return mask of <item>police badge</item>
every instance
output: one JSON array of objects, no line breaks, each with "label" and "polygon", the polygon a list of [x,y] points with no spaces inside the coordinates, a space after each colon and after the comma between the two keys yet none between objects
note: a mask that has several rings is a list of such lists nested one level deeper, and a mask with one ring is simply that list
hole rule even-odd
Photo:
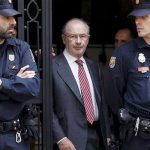
[{"label": "police badge", "polygon": [[13,54],[9,54],[8,58],[10,61],[14,61],[15,59],[15,55]]},{"label": "police badge", "polygon": [[111,57],[110,59],[109,66],[110,68],[114,68],[115,66],[116,61],[116,57]]},{"label": "police badge", "polygon": [[146,59],[143,53],[139,53],[138,58],[138,59],[140,63],[144,63],[146,60]]}]

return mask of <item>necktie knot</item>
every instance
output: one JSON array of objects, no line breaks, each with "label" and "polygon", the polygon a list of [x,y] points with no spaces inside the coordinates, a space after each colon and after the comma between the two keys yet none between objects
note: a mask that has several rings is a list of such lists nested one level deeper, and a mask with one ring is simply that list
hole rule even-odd
[{"label": "necktie knot", "polygon": [[83,61],[80,59],[79,59],[75,61],[78,65],[83,66]]}]

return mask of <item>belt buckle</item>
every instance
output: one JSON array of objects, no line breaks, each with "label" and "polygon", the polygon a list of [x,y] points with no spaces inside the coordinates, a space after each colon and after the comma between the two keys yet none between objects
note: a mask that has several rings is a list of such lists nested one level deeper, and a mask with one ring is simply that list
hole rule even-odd
[{"label": "belt buckle", "polygon": [[4,128],[3,123],[0,123],[0,132],[3,132],[4,130]]}]

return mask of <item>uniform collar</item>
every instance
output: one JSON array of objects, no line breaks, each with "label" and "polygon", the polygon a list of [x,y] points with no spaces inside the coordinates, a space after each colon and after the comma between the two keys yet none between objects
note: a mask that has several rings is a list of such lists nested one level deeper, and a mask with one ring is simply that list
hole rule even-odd
[{"label": "uniform collar", "polygon": [[146,48],[150,48],[150,45],[147,44],[143,38],[137,38],[137,44],[139,49]]},{"label": "uniform collar", "polygon": [[1,48],[0,53],[3,53],[5,51],[6,47],[11,46],[16,46],[15,41],[13,38],[8,38],[6,39],[5,39],[4,43],[0,45],[0,50]]},{"label": "uniform collar", "polygon": [[5,42],[7,45],[17,46],[16,45],[15,38],[9,37],[11,38],[7,38]]}]

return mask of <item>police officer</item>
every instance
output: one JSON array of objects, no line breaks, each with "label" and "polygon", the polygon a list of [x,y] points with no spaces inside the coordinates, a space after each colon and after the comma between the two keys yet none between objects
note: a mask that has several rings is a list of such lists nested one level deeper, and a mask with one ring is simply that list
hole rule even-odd
[{"label": "police officer", "polygon": [[109,82],[107,98],[109,106],[113,110],[114,114],[118,113],[120,108],[119,119],[123,121],[119,123],[121,128],[120,134],[123,141],[122,150],[150,150],[150,0],[134,0],[134,10],[128,15],[134,17],[137,31],[139,37],[129,43],[125,44],[119,48],[115,50],[114,54],[110,59],[109,67],[110,69],[110,78]]},{"label": "police officer", "polygon": [[19,118],[22,110],[26,102],[32,98],[34,98],[38,95],[39,91],[39,77],[37,73],[37,68],[29,46],[27,43],[13,37],[14,31],[16,26],[16,22],[14,17],[21,15],[18,11],[14,10],[11,0],[0,0],[0,150],[29,150],[29,145],[28,140],[23,138],[22,125],[21,121]]}]

